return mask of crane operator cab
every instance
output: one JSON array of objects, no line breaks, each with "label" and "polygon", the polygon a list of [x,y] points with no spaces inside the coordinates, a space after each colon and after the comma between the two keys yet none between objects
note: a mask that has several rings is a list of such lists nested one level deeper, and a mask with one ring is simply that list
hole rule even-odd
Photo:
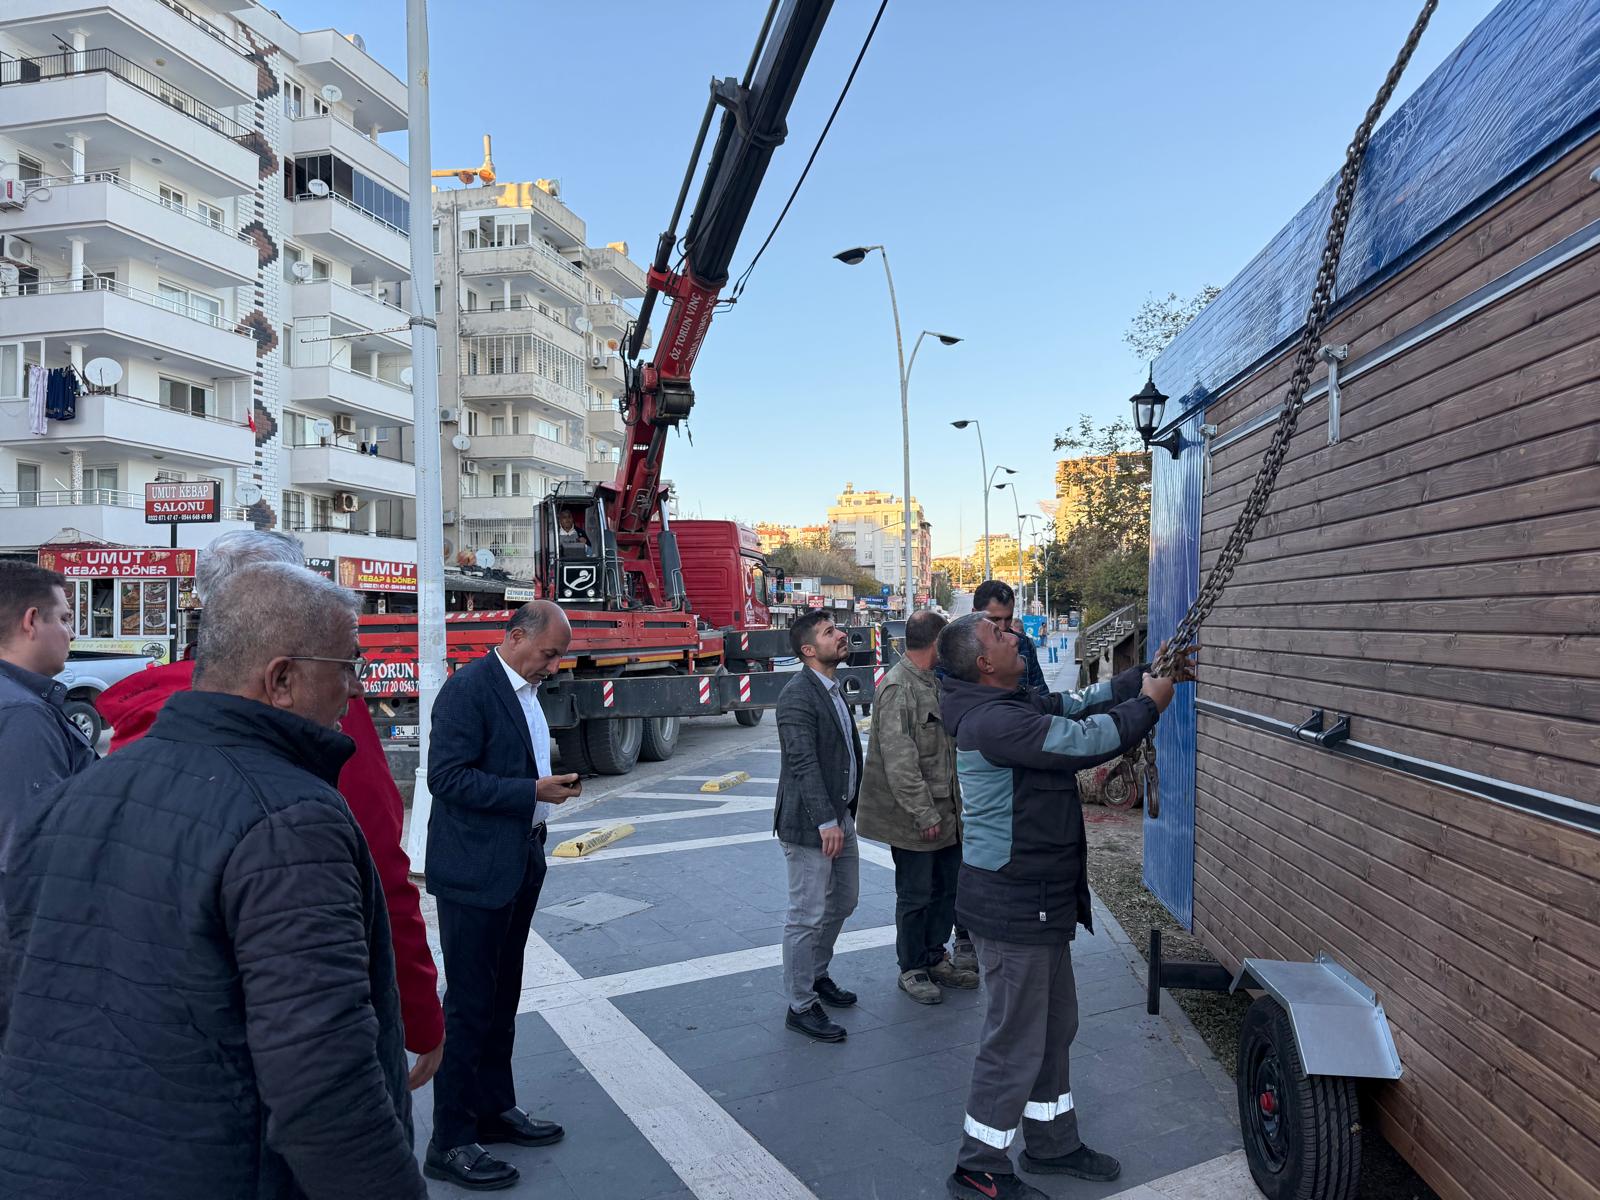
[{"label": "crane operator cab", "polygon": [[534,512],[535,567],[542,594],[562,604],[614,608],[627,606],[615,537],[606,524],[602,503],[591,488],[563,483],[550,492]]}]

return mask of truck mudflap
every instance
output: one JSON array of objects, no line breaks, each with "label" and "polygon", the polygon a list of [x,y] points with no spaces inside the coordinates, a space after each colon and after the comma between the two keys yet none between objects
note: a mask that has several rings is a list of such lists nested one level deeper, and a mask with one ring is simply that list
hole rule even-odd
[{"label": "truck mudflap", "polygon": [[[552,728],[569,728],[584,720],[649,717],[714,715],[775,706],[782,691],[795,677],[794,671],[763,671],[759,672],[684,675],[626,676],[609,679],[559,679],[543,683],[538,692],[548,722]],[[847,704],[871,704],[884,668],[879,666],[841,666],[837,673]]]}]

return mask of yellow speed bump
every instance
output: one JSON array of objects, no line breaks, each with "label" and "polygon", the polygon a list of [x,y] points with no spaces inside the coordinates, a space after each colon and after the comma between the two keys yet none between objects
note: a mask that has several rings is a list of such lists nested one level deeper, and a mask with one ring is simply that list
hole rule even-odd
[{"label": "yellow speed bump", "polygon": [[608,846],[634,833],[636,827],[631,824],[621,824],[592,830],[576,838],[562,842],[552,852],[555,857],[578,858]]},{"label": "yellow speed bump", "polygon": [[702,784],[700,789],[702,792],[715,793],[729,790],[750,780],[749,772],[741,771],[735,771],[709,779]]}]

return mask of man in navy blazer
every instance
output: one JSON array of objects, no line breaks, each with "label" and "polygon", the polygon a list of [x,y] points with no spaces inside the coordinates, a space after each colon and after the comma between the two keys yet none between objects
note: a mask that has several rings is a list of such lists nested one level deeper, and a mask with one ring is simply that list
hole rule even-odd
[{"label": "man in navy blazer", "polygon": [[554,675],[572,639],[569,623],[559,606],[541,599],[514,612],[500,647],[455,672],[442,687],[432,712],[427,782],[433,798],[426,859],[427,889],[436,899],[447,986],[444,1004],[446,1033],[443,1060],[434,1079],[434,1132],[425,1156],[424,1173],[476,1191],[509,1187],[518,1177],[518,1169],[485,1151],[484,1144],[547,1145],[565,1133],[558,1124],[533,1119],[516,1103],[511,1066],[525,946],[545,873],[546,819],[555,806],[581,793],[577,774],[552,775],[550,764],[550,732],[537,696],[538,684]]}]

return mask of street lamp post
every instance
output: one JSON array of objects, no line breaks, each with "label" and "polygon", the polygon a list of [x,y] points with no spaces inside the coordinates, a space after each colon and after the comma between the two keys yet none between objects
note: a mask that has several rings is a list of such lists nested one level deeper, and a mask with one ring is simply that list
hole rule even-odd
[{"label": "street lamp post", "polygon": [[903,586],[906,616],[911,614],[914,598],[914,548],[911,485],[908,388],[910,372],[923,339],[931,334],[948,347],[963,339],[955,336],[924,330],[919,334],[908,363],[905,355],[896,295],[886,248],[880,245],[851,248],[833,256],[847,265],[859,265],[872,250],[878,251],[885,270],[896,334],[902,416],[903,456],[903,507],[904,523]]},{"label": "street lamp post", "polygon": [[1034,548],[1035,558],[1032,564],[1033,569],[1030,573],[1033,580],[1030,591],[1031,601],[1038,601],[1039,595],[1037,550],[1039,543],[1039,537],[1037,523],[1042,519],[1036,514],[1029,514],[1021,519],[1027,523]]},{"label": "street lamp post", "polygon": [[993,478],[987,466],[980,422],[976,419],[963,419],[950,422],[956,429],[964,429],[970,425],[976,429],[980,445],[980,457],[981,469],[985,479],[985,485],[983,493],[984,511],[984,580],[992,578],[990,558],[990,533],[988,500]]},{"label": "street lamp post", "polygon": [[1017,490],[1014,482],[1008,481],[994,485],[996,490],[1009,489],[1013,500],[1015,518],[1017,529],[1017,556],[1018,592],[1023,593],[1025,598],[1025,587],[1023,571],[1023,519],[1020,513],[1020,507],[1017,500]]}]

